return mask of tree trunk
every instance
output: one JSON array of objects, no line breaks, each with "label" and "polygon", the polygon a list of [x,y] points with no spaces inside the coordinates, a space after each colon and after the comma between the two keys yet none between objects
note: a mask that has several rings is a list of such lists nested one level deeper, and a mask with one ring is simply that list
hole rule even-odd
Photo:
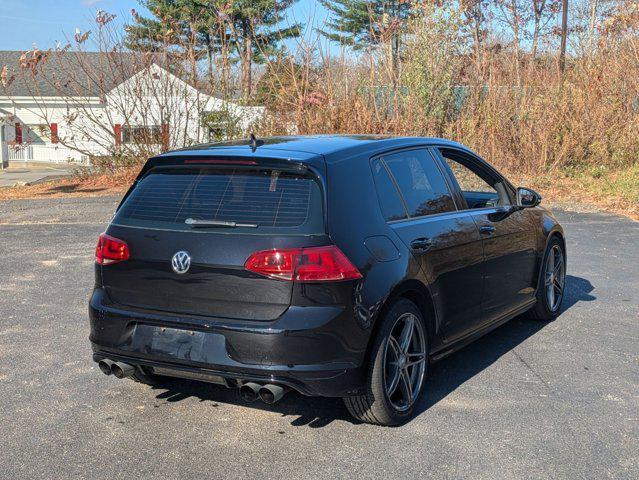
[{"label": "tree trunk", "polygon": [[392,6],[393,10],[393,17],[397,19],[399,23],[399,25],[393,33],[391,43],[392,66],[393,72],[393,83],[395,87],[399,73],[400,52],[401,32],[401,2],[393,2]]},{"label": "tree trunk", "polygon": [[221,36],[222,42],[221,46],[222,66],[222,89],[224,98],[228,98],[230,94],[230,62],[228,44],[229,41],[225,31]]},{"label": "tree trunk", "polygon": [[191,70],[191,81],[195,86],[197,82],[197,60],[196,56],[197,40],[197,34],[195,29],[195,25],[192,23],[189,25],[191,32],[190,44],[188,46],[188,53]]},{"label": "tree trunk", "polygon": [[519,86],[521,83],[520,66],[520,48],[519,13],[516,2],[516,0],[511,0],[512,15],[513,35],[513,39],[515,54],[515,68],[517,85]]},{"label": "tree trunk", "polygon": [[563,0],[562,22],[561,39],[560,51],[559,62],[559,69],[561,74],[563,75],[565,68],[565,60],[567,39],[568,21],[568,0]]},{"label": "tree trunk", "polygon": [[589,29],[588,46],[588,53],[591,57],[593,53],[593,44],[595,25],[596,21],[596,17],[598,6],[598,0],[590,0],[592,1],[590,21]]},{"label": "tree trunk", "polygon": [[392,56],[393,80],[395,83],[399,73],[399,62],[400,40],[400,36],[399,32],[394,34],[392,41]]},{"label": "tree trunk", "polygon": [[474,37],[475,49],[476,63],[477,71],[479,72],[481,68],[481,40],[480,25],[479,20],[476,20],[474,27]]},{"label": "tree trunk", "polygon": [[547,0],[533,0],[532,4],[533,8],[533,34],[531,48],[531,55],[533,60],[536,58],[538,49],[539,39],[541,34],[542,22],[543,17],[546,7]]},{"label": "tree trunk", "polygon": [[213,68],[212,47],[211,36],[209,32],[207,32],[206,35],[207,64],[209,81],[210,87],[210,91],[213,92],[214,90],[214,82]]},{"label": "tree trunk", "polygon": [[540,19],[536,10],[535,12],[534,19],[533,34],[531,48],[531,55],[532,59],[535,59],[537,55],[539,36],[540,23]]},{"label": "tree trunk", "polygon": [[[220,76],[220,91],[222,92],[223,98],[227,99],[230,95],[230,69],[229,46],[230,37],[227,32],[227,25],[223,22],[221,20],[217,26],[217,36],[219,39],[219,57],[216,57],[215,66],[221,69]],[[209,34],[212,38],[215,37],[215,33],[212,29]]]},{"label": "tree trunk", "polygon": [[197,63],[194,49],[191,45],[188,52],[190,65],[190,80],[192,84],[196,84],[197,80]]},{"label": "tree trunk", "polygon": [[253,42],[252,34],[252,30],[247,22],[244,22],[242,28],[244,40],[244,47],[242,67],[242,82],[244,93],[244,98],[246,102],[250,98],[252,91],[252,40]]}]

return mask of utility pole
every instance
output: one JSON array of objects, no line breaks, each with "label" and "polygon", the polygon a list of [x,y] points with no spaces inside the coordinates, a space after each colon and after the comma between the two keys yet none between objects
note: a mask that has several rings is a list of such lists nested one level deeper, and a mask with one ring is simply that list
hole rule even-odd
[{"label": "utility pole", "polygon": [[567,39],[568,17],[568,0],[563,0],[562,22],[561,37],[561,45],[560,50],[559,65],[560,73],[563,75],[565,68],[565,63],[566,47]]}]

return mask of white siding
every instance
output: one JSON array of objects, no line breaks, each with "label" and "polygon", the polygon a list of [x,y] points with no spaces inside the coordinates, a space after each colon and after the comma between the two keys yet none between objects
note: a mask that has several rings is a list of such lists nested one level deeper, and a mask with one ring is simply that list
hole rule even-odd
[{"label": "white siding", "polygon": [[[52,162],[74,150],[79,151],[77,155],[69,155],[80,160],[80,154],[104,155],[113,151],[115,146],[114,125],[144,126],[159,126],[168,122],[169,146],[175,148],[207,141],[208,132],[201,126],[201,116],[203,112],[226,110],[239,119],[240,128],[247,133],[251,126],[265,114],[265,107],[245,107],[204,94],[158,66],[153,64],[148,71],[138,73],[112,90],[104,99],[92,98],[0,98],[0,109],[10,115],[0,113],[4,117],[7,142],[15,141],[15,121],[25,125],[58,124],[58,136],[63,144],[52,145],[48,140],[36,142],[41,148],[34,143],[29,144],[35,148],[33,156],[40,158],[50,155]],[[23,126],[23,141],[27,140],[27,129]]]}]

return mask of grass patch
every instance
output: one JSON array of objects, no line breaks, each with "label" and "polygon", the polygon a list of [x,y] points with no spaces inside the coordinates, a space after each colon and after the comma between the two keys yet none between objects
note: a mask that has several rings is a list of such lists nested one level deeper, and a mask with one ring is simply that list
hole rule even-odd
[{"label": "grass patch", "polygon": [[604,166],[577,169],[573,168],[565,169],[539,176],[531,177],[528,185],[538,190],[547,201],[563,203],[568,202],[586,205],[594,205],[605,210],[626,215],[639,221],[639,164],[630,167],[618,170],[611,170]]}]

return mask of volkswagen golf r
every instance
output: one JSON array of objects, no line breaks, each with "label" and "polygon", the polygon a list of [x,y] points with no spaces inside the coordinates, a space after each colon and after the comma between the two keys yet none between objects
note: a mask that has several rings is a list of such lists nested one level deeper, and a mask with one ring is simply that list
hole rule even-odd
[{"label": "volkswagen golf r", "polygon": [[466,147],[443,139],[364,136],[310,136],[273,138],[205,145],[160,155],[148,161],[122,201],[96,248],[95,285],[89,304],[93,358],[104,373],[152,385],[168,375],[239,388],[242,398],[274,403],[291,389],[306,395],[342,397],[350,413],[360,421],[393,426],[409,420],[425,389],[429,365],[523,312],[545,322],[558,316],[564,292],[566,253],[563,230],[551,213],[539,206],[540,196],[530,189],[514,188],[508,180]]}]

